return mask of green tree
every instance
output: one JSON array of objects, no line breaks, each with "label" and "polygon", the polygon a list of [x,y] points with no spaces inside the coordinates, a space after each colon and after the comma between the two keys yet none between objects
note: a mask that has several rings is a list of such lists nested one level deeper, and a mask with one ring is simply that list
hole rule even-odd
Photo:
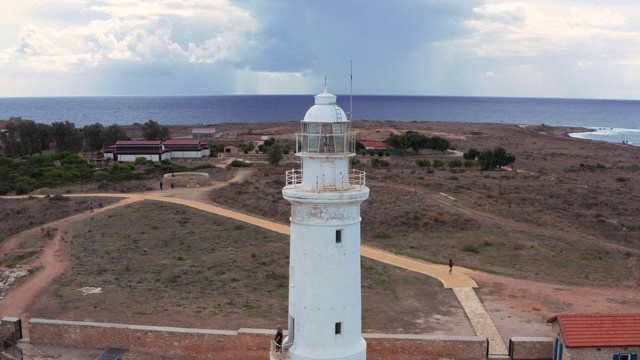
[{"label": "green tree", "polygon": [[438,136],[434,136],[429,138],[428,142],[429,146],[428,148],[434,150],[443,152],[443,154],[450,148],[450,144],[449,140],[446,139]]},{"label": "green tree", "polygon": [[421,149],[428,147],[429,143],[429,138],[424,135],[414,131],[408,131],[403,135],[406,139],[407,147],[412,149],[415,154],[419,154]]},{"label": "green tree", "polygon": [[478,155],[478,161],[480,165],[480,170],[484,171],[493,170],[496,168],[500,168],[504,166],[512,165],[516,159],[515,155],[508,153],[503,147],[497,147],[493,150],[486,150]]},{"label": "green tree", "polygon": [[[8,155],[16,156],[20,155],[25,156],[29,156],[36,153],[41,153],[45,146],[41,141],[42,135],[48,135],[40,132],[41,127],[33,121],[29,120],[21,120],[19,121],[13,121],[8,123],[4,131],[0,133],[0,140],[4,145],[4,153]],[[47,143],[45,147],[49,147]]]},{"label": "green tree", "polygon": [[282,160],[283,156],[283,148],[280,144],[276,143],[272,144],[274,145],[269,146],[269,147],[267,151],[267,159],[270,165],[278,166],[279,162]]},{"label": "green tree", "polygon": [[170,138],[170,133],[168,127],[160,125],[160,124],[152,120],[150,120],[142,125],[142,135],[145,140],[160,140],[164,141]]},{"label": "green tree", "polygon": [[254,150],[255,149],[255,145],[252,143],[247,143],[249,144],[243,143],[241,143],[237,146],[246,154],[250,151]]},{"label": "green tree", "polygon": [[127,135],[126,131],[120,126],[116,124],[113,124],[103,129],[102,134],[102,142],[104,146],[110,146],[115,144],[119,140],[131,140]]},{"label": "green tree", "polygon": [[385,142],[387,145],[400,150],[403,155],[404,155],[408,146],[406,136],[391,133],[387,139],[386,138]]},{"label": "green tree", "polygon": [[265,147],[269,147],[275,144],[276,142],[275,138],[271,137],[273,138],[267,139],[269,140],[264,140],[263,144]]},{"label": "green tree", "polygon": [[96,123],[92,125],[87,125],[83,127],[81,131],[83,136],[84,142],[84,146],[85,150],[93,152],[99,150],[103,149],[103,144],[104,138],[103,134],[104,129],[103,125],[99,123]]},{"label": "green tree", "polygon": [[463,154],[463,158],[467,160],[475,160],[478,156],[480,153],[481,152],[477,149],[475,148],[471,148],[464,152]]},{"label": "green tree", "polygon": [[20,155],[21,151],[21,140],[20,142],[18,123],[16,122],[9,122],[4,130],[5,131],[0,132],[0,137],[1,141],[4,145],[4,153],[8,155],[15,156]]},{"label": "green tree", "polygon": [[57,151],[67,151],[78,152],[82,149],[83,141],[81,132],[76,128],[74,123],[67,121],[63,122],[52,122],[52,135],[55,145]]},{"label": "green tree", "polygon": [[47,124],[38,123],[38,125],[39,151],[38,151],[41,155],[44,150],[49,150],[52,136],[52,126]]}]

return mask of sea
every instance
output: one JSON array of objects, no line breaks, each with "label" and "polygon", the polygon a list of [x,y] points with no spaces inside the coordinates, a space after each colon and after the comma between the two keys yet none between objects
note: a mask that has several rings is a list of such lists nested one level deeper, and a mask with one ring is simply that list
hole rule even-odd
[{"label": "sea", "polygon": [[[570,134],[574,137],[640,146],[640,100],[615,100],[535,98],[474,97],[428,96],[402,96],[338,95],[338,104],[346,112],[351,112],[352,121],[373,120],[460,122],[479,123],[494,123],[585,127],[595,131]],[[306,112],[314,103],[313,95],[231,95],[227,96],[164,96],[148,97],[144,96],[110,97],[30,97],[0,98],[0,119],[20,117],[48,124],[58,121],[71,121],[79,128],[99,122],[106,126],[114,124],[127,125],[153,120],[163,125],[213,125],[223,123],[258,123],[302,120]]]}]

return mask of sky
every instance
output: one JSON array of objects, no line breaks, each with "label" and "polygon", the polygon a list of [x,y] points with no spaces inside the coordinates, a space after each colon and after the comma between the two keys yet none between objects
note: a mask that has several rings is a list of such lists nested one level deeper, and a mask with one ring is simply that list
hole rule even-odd
[{"label": "sky", "polygon": [[640,99],[640,11],[640,2],[633,0],[590,1],[548,0],[502,1],[498,0],[66,0],[0,0],[0,97],[47,96],[126,96],[282,94],[315,94],[323,91],[326,76],[329,93],[349,94],[353,75],[353,93],[359,95],[493,96],[623,99]]}]

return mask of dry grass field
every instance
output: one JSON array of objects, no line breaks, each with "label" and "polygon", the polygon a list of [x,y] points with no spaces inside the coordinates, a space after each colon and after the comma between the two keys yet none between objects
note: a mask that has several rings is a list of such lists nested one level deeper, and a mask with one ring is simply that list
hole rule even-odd
[{"label": "dry grass field", "polygon": [[[481,172],[477,169],[430,169],[417,167],[414,160],[422,158],[447,162],[461,154],[428,152],[387,157],[389,168],[371,168],[371,156],[358,156],[358,169],[366,171],[371,197],[362,206],[362,242],[404,255],[443,264],[452,256],[457,265],[478,270],[479,295],[499,327],[522,332],[503,335],[545,335],[544,319],[562,311],[630,311],[640,306],[640,188],[640,148],[564,137],[571,129],[539,126],[366,121],[352,124],[360,140],[384,140],[389,133],[410,130],[447,137],[458,152],[473,147],[481,150],[501,146],[517,156],[514,169]],[[288,241],[285,236],[176,205],[145,201],[98,213],[65,231],[63,245],[69,267],[53,285],[43,290],[28,309],[31,316],[81,320],[229,329],[244,327],[272,327],[287,318]],[[452,292],[444,289],[438,281],[363,258],[363,331],[371,332],[442,333],[468,335],[474,334]],[[0,198],[0,213],[3,217],[1,240],[13,239],[21,229],[42,228],[38,236],[21,239],[19,248],[0,255],[0,270],[31,263],[51,236],[45,224],[56,219],[87,210],[88,198],[57,200],[51,199],[13,200]],[[281,194],[285,170],[300,166],[291,154],[277,167],[257,162],[242,181],[215,188],[201,200],[286,224],[291,210]],[[296,122],[264,124],[234,124],[216,125],[220,143],[259,141],[263,132],[281,141],[291,140],[299,126]],[[131,192],[155,190],[156,181],[139,183],[113,183],[105,190],[92,186],[47,190],[55,193]],[[224,182],[232,178],[236,169],[208,169],[213,181]],[[79,287],[102,287],[102,294],[84,296]],[[172,128],[174,136],[188,135],[190,127]],[[251,155],[251,159],[260,160],[262,155]]]}]

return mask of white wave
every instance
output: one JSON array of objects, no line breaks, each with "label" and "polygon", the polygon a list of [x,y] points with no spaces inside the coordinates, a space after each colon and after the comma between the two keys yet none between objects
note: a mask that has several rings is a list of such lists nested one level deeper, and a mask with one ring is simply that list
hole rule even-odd
[{"label": "white wave", "polygon": [[590,127],[590,129],[595,130],[591,132],[569,133],[568,136],[576,138],[603,141],[614,143],[620,143],[637,146],[640,145],[640,129],[619,128],[607,127]]}]

